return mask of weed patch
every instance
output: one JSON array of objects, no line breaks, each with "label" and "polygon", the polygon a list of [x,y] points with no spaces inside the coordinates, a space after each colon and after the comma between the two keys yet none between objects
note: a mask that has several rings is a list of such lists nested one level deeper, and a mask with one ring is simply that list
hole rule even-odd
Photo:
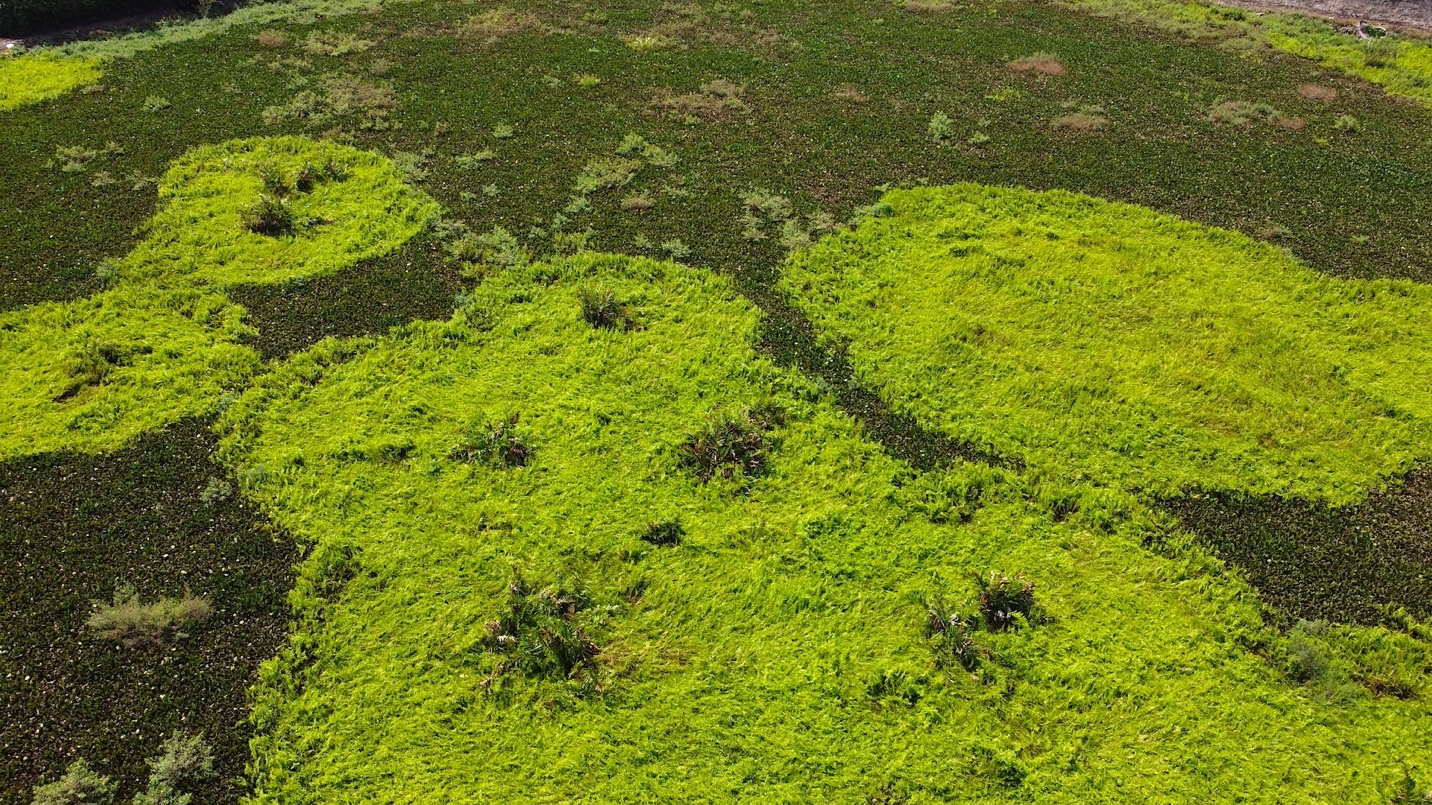
[{"label": "weed patch", "polygon": [[1066,68],[1055,54],[1037,53],[1011,61],[1006,66],[1011,70],[1018,73],[1031,73],[1046,76],[1060,76],[1066,74]]},{"label": "weed patch", "polygon": [[680,94],[667,90],[657,93],[652,103],[661,112],[689,121],[716,121],[726,119],[734,115],[748,113],[750,108],[744,99],[745,86],[722,78],[701,85],[697,92]]},{"label": "weed patch", "polygon": [[448,453],[451,458],[468,463],[484,464],[499,469],[507,469],[524,466],[530,460],[533,451],[518,432],[519,414],[514,413],[502,420],[471,425],[457,446]]},{"label": "weed patch", "polygon": [[95,611],[85,623],[94,639],[114,640],[131,647],[159,646],[171,640],[187,638],[187,631],[207,621],[212,613],[212,606],[208,600],[187,593],[181,598],[161,598],[148,604],[142,603],[136,590],[132,586],[120,585],[115,591],[112,604],[95,604]]}]

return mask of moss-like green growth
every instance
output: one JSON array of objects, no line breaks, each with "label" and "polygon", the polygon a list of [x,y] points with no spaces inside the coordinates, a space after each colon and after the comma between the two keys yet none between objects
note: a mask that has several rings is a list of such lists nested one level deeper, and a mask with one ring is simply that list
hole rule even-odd
[{"label": "moss-like green growth", "polygon": [[173,163],[159,184],[161,208],[146,226],[146,238],[118,264],[118,273],[125,279],[197,280],[220,286],[279,283],[333,273],[365,259],[389,252],[421,230],[438,211],[435,202],[403,183],[402,174],[390,160],[375,154],[343,146],[294,137],[244,139],[198,148]]},{"label": "moss-like green growth", "polygon": [[[139,433],[215,409],[225,391],[235,391],[259,366],[258,352],[243,342],[255,333],[243,323],[244,309],[224,295],[224,288],[242,284],[275,283],[336,272],[361,260],[395,250],[424,227],[437,208],[432,200],[405,185],[394,164],[380,156],[338,145],[289,137],[241,140],[198,149],[177,161],[160,182],[161,208],[145,227],[145,240],[109,269],[113,287],[92,297],[67,303],[44,303],[0,315],[0,416],[13,425],[0,434],[0,457],[66,449],[93,451],[117,448]],[[280,231],[260,225],[265,198],[285,212],[287,227]]]},{"label": "moss-like green growth", "polygon": [[0,111],[36,103],[59,96],[74,89],[97,82],[103,73],[99,58],[60,56],[42,52],[12,56],[0,56]]},{"label": "moss-like green growth", "polygon": [[1432,290],[1406,282],[1337,280],[1312,272],[1272,246],[1134,206],[1104,202],[1076,194],[960,185],[890,192],[885,198],[892,216],[872,218],[789,259],[784,283],[827,340],[848,343],[854,370],[897,406],[929,426],[1074,482],[1086,479],[1169,495],[1194,487],[1283,494],[1341,502],[1356,499],[1431,449],[1432,396],[1418,379],[1432,351]]},{"label": "moss-like green growth", "polygon": [[163,291],[134,286],[114,289],[71,303],[44,303],[0,316],[0,417],[13,425],[0,432],[0,455],[11,456],[70,449],[92,452],[117,448],[141,433],[212,409],[226,390],[233,390],[258,368],[258,354],[240,341],[251,332],[242,322],[243,309],[215,292],[199,290]]},{"label": "moss-like green growth", "polygon": [[[321,344],[266,375],[225,413],[223,455],[269,514],[311,547],[293,599],[300,618],[290,649],[263,670],[254,700],[256,804],[335,801],[864,802],[893,791],[909,802],[1219,801],[1235,790],[1258,802],[1372,801],[1405,760],[1417,775],[1432,764],[1424,739],[1425,701],[1379,698],[1349,682],[1336,702],[1317,700],[1246,646],[1282,645],[1260,626],[1248,591],[1190,548],[1171,559],[1140,547],[1159,522],[1119,497],[1056,522],[1018,478],[974,465],[917,477],[874,446],[808,382],[760,357],[755,311],[712,274],[674,264],[586,253],[564,261],[514,268],[486,279],[449,323],[418,323],[387,336]],[[1038,583],[1038,628],[979,630],[979,664],[933,663],[925,602],[941,597],[978,608],[980,577],[998,568]],[[702,480],[683,466],[682,445],[714,419],[780,408],[760,475]],[[461,460],[451,449],[473,422],[505,422],[517,413],[530,456],[520,467]],[[581,317],[582,290],[604,285],[641,312],[643,329],[594,329]],[[551,580],[549,635],[527,634],[512,615],[533,597],[512,584],[514,566],[524,578]],[[1360,674],[1332,636],[1317,645],[1343,680]],[[651,539],[652,522],[680,522],[680,539]],[[547,662],[539,652],[581,657],[581,674]],[[1379,673],[1404,680],[1423,666],[1405,663]],[[508,655],[530,643],[533,666]]]}]

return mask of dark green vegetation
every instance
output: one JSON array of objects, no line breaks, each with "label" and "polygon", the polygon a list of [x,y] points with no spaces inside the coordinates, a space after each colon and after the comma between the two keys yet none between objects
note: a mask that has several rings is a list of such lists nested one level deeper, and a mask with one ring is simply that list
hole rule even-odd
[{"label": "dark green vegetation", "polygon": [[[120,298],[131,279],[190,294],[181,311],[222,311],[236,372],[196,372],[187,414],[224,409],[224,472],[195,457],[167,483],[203,500],[255,501],[306,549],[293,599],[295,631],[255,688],[254,800],[937,801],[1382,801],[1429,778],[1426,625],[1379,605],[1402,601],[1418,615],[1417,557],[1360,563],[1352,580],[1316,573],[1365,510],[1309,514],[1322,541],[1290,547],[1257,533],[1259,511],[1217,496],[1229,488],[1357,503],[1418,456],[1418,349],[1382,354],[1396,370],[1354,379],[1407,392],[1391,403],[1313,394],[1325,407],[1292,413],[1318,437],[1351,422],[1349,440],[1304,439],[1301,472],[1244,485],[1246,461],[1182,472],[1166,493],[1199,484],[1238,519],[1180,508],[1203,536],[1196,544],[1135,485],[1063,476],[1055,447],[1100,448],[1097,439],[1047,439],[1045,456],[1022,449],[1024,433],[950,426],[890,392],[857,345],[815,328],[778,282],[788,250],[829,243],[860,208],[861,233],[888,220],[882,186],[965,181],[1067,189],[1135,203],[1275,242],[1325,274],[1432,279],[1432,144],[1425,112],[1304,60],[1259,50],[1248,57],[1036,3],[1006,2],[928,12],[851,0],[697,5],[627,0],[609,3],[405,4],[302,24],[272,16],[110,60],[94,90],[0,112],[0,305],[7,323]],[[106,710],[69,699],[25,735],[10,801],[80,756],[136,792],[169,721],[146,719],[148,699]],[[125,448],[87,475],[118,501],[157,495],[118,467],[191,431],[137,436],[174,419],[148,394],[130,394],[109,408],[137,425],[84,432],[47,419],[13,429],[6,452]],[[35,396],[42,409],[119,393],[132,368],[183,339],[159,329],[52,350],[42,341],[7,368],[62,366],[66,382]],[[200,725],[217,749],[222,802],[239,791],[241,701],[225,721]],[[226,596],[192,581],[218,612],[186,637],[166,634],[170,662],[219,662],[195,648],[227,623]],[[168,561],[143,552],[119,558],[145,602],[183,596],[187,577],[146,580]],[[281,135],[297,155],[275,173],[259,163],[225,166],[238,138]],[[383,192],[348,193],[322,152],[355,153],[313,139],[356,145]],[[1388,514],[1412,547],[1426,534],[1422,485],[1408,482],[1408,502]],[[195,223],[155,198],[161,176],[167,190],[212,181]],[[331,230],[392,234],[325,264],[330,248],[302,249]],[[28,526],[56,552],[85,543],[58,515]],[[1285,447],[1233,418],[1218,432],[1257,455]],[[116,582],[98,561],[71,600],[111,601]],[[1285,396],[1348,383],[1329,368]],[[444,220],[428,227],[425,196],[402,191],[398,178],[441,203]],[[1422,291],[1404,284],[1375,300],[1411,306]],[[142,747],[105,725],[145,722]],[[676,259],[687,266],[585,253],[592,249]],[[96,673],[139,674],[134,655]],[[69,751],[49,727],[94,742]],[[222,693],[232,697],[254,677],[237,672]]]},{"label": "dark green vegetation", "polygon": [[[201,801],[233,801],[244,788],[241,777],[247,757],[245,688],[259,664],[284,643],[288,615],[284,600],[297,555],[291,538],[270,528],[251,505],[224,491],[225,470],[207,460],[215,439],[202,423],[189,421],[105,457],[61,454],[10,460],[0,467],[0,596],[7,604],[7,616],[0,620],[0,642],[4,647],[4,672],[0,681],[0,799],[28,803],[27,792],[41,779],[55,781],[76,758],[117,781],[122,802],[139,792],[149,775],[144,760],[157,754],[164,737],[177,728],[202,733],[214,749],[217,777],[195,790]],[[159,645],[132,646],[88,636],[85,620],[123,584],[132,584],[145,600],[182,596],[186,588],[211,600],[214,613],[185,636]]]},{"label": "dark green vegetation", "polygon": [[1272,496],[1251,497],[1223,494],[1201,495],[1166,501],[1165,505],[1224,558],[1242,568],[1269,603],[1296,618],[1370,624],[1387,621],[1386,606],[1403,605],[1421,619],[1432,618],[1432,510],[1432,478],[1426,469],[1417,469],[1385,492],[1377,493],[1359,505],[1338,508]]}]

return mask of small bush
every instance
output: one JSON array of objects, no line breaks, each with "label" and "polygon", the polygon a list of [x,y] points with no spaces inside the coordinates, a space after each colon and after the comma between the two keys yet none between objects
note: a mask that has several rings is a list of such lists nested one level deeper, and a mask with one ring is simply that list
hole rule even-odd
[{"label": "small bush", "polygon": [[479,463],[502,469],[524,466],[531,457],[532,450],[516,431],[520,418],[520,414],[514,413],[506,419],[469,428],[460,444],[449,453],[450,457],[468,463]]},{"label": "small bush", "polygon": [[1288,649],[1288,676],[1299,683],[1309,683],[1319,680],[1327,673],[1329,665],[1327,658],[1320,649],[1301,636],[1295,636],[1290,643]]},{"label": "small bush", "polygon": [[779,414],[767,409],[747,409],[736,415],[718,417],[700,433],[688,438],[679,449],[681,464],[696,471],[701,482],[706,483],[715,477],[730,478],[739,473],[751,478],[757,476],[765,470],[768,458],[766,433],[778,425]]},{"label": "small bush", "polygon": [[578,298],[581,308],[583,319],[596,329],[628,330],[635,327],[635,319],[624,304],[620,302],[610,288],[600,288],[583,288],[578,291]]},{"label": "small bush", "polygon": [[936,112],[931,118],[928,124],[928,132],[935,142],[943,144],[952,139],[954,135],[954,120],[943,112]]},{"label": "small bush", "polygon": [[508,124],[498,124],[492,129],[491,134],[493,138],[501,140],[504,139],[511,139],[516,136],[514,127]]},{"label": "small bush", "polygon": [[682,260],[690,255],[691,251],[678,237],[661,242],[660,249],[668,255],[671,260],[678,261]]},{"label": "small bush", "polygon": [[146,790],[135,796],[134,805],[188,805],[192,795],[180,792],[195,783],[212,778],[215,774],[213,767],[213,752],[200,735],[191,735],[176,731],[162,744],[160,756],[147,760],[150,770],[150,776]]},{"label": "small bush", "polygon": [[117,788],[116,784],[107,777],[90,770],[83,759],[77,759],[67,769],[65,775],[56,782],[35,786],[31,805],[107,805],[113,802]]},{"label": "small bush", "polygon": [[165,98],[158,96],[150,95],[145,100],[143,106],[143,110],[150,113],[164,110],[170,107],[171,103]]},{"label": "small bush", "polygon": [[217,477],[211,477],[206,486],[201,492],[199,498],[204,505],[214,505],[228,499],[233,493],[233,486],[227,481]]},{"label": "small bush", "polygon": [[1034,620],[1035,614],[1034,583],[1024,580],[1019,573],[1011,578],[1002,573],[991,572],[988,579],[978,578],[979,588],[978,609],[986,629],[1000,631],[1016,626],[1022,621]]},{"label": "small bush", "polygon": [[130,647],[162,644],[170,640],[187,637],[186,630],[207,620],[212,613],[212,606],[207,599],[193,595],[186,590],[183,598],[162,598],[150,604],[143,604],[134,586],[122,585],[116,589],[111,605],[95,604],[96,609],[86,621],[86,626],[95,639],[116,640]]},{"label": "small bush", "polygon": [[653,545],[662,546],[672,546],[680,543],[685,533],[684,528],[679,519],[674,519],[649,523],[641,536],[643,540]]},{"label": "small bush", "polygon": [[1344,133],[1352,134],[1360,132],[1362,128],[1360,121],[1350,114],[1345,114],[1338,117],[1335,121],[1333,127],[1337,131]]}]

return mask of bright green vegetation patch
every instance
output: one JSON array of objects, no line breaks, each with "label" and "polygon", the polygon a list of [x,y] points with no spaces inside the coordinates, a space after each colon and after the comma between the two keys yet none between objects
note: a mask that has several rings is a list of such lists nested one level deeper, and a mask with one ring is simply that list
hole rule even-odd
[{"label": "bright green vegetation patch", "polygon": [[1075,482],[1086,480],[1167,495],[1194,488],[1282,494],[1337,502],[1357,499],[1428,452],[1432,398],[1420,379],[1432,339],[1432,294],[1426,287],[1397,281],[1344,281],[1316,274],[1270,245],[1140,208],[1058,191],[1045,192],[966,185],[891,191],[876,216],[789,259],[783,282],[826,340],[847,344],[856,374],[927,426],[1028,463],[1031,468]]},{"label": "bright green vegetation patch", "polygon": [[13,425],[0,434],[0,457],[66,449],[93,451],[116,448],[140,433],[216,409],[226,392],[237,390],[259,367],[258,352],[244,342],[256,333],[243,323],[244,309],[222,293],[225,287],[288,281],[329,274],[397,248],[428,224],[437,206],[423,194],[406,186],[394,165],[385,158],[343,146],[287,137],[243,140],[197,149],[176,162],[160,182],[161,208],[144,229],[144,239],[132,252],[106,268],[112,287],[93,296],[66,303],[43,303],[0,315],[0,416]]},{"label": "bright green vegetation patch", "polygon": [[1413,98],[1432,108],[1432,42],[1425,39],[1406,39],[1385,33],[1365,39],[1335,29],[1330,23],[1294,13],[1255,14],[1236,8],[1198,0],[1178,3],[1173,0],[1059,0],[1064,5],[1128,21],[1133,20],[1197,39],[1219,39],[1233,51],[1250,52],[1267,45],[1317,62],[1322,65],[1379,85],[1392,94]]},{"label": "bright green vegetation patch", "polygon": [[0,111],[36,103],[59,96],[73,89],[97,82],[103,73],[98,58],[58,56],[45,53],[35,53],[6,57],[0,55]]},{"label": "bright green vegetation patch", "polygon": [[[756,311],[713,274],[671,263],[587,253],[563,261],[520,266],[485,279],[447,323],[418,323],[384,337],[324,342],[265,376],[225,413],[223,455],[272,518],[310,547],[293,600],[300,618],[290,649],[265,668],[254,698],[256,801],[949,802],[1217,801],[1236,789],[1251,802],[1373,802],[1403,775],[1432,772],[1425,701],[1378,698],[1347,681],[1375,666],[1385,677],[1414,681],[1428,661],[1402,633],[1320,629],[1299,643],[1308,688],[1281,673],[1290,643],[1262,629],[1247,590],[1191,548],[1170,559],[1142,549],[1140,539],[1163,530],[1156,517],[1116,500],[1057,524],[1024,481],[972,464],[921,477],[887,457],[805,380],[758,355]],[[1024,572],[1038,605],[1007,630],[949,619],[991,569]],[[617,299],[634,326],[608,327],[583,313],[593,295]],[[932,602],[942,618],[938,639],[930,638]]]},{"label": "bright green vegetation patch", "polygon": [[242,139],[193,150],[172,165],[159,184],[160,209],[146,227],[146,238],[128,255],[120,260],[115,271],[123,280],[196,281],[218,286],[281,283],[334,273],[365,259],[389,252],[423,229],[438,211],[428,196],[405,185],[400,170],[385,157],[343,146],[296,137]]}]

